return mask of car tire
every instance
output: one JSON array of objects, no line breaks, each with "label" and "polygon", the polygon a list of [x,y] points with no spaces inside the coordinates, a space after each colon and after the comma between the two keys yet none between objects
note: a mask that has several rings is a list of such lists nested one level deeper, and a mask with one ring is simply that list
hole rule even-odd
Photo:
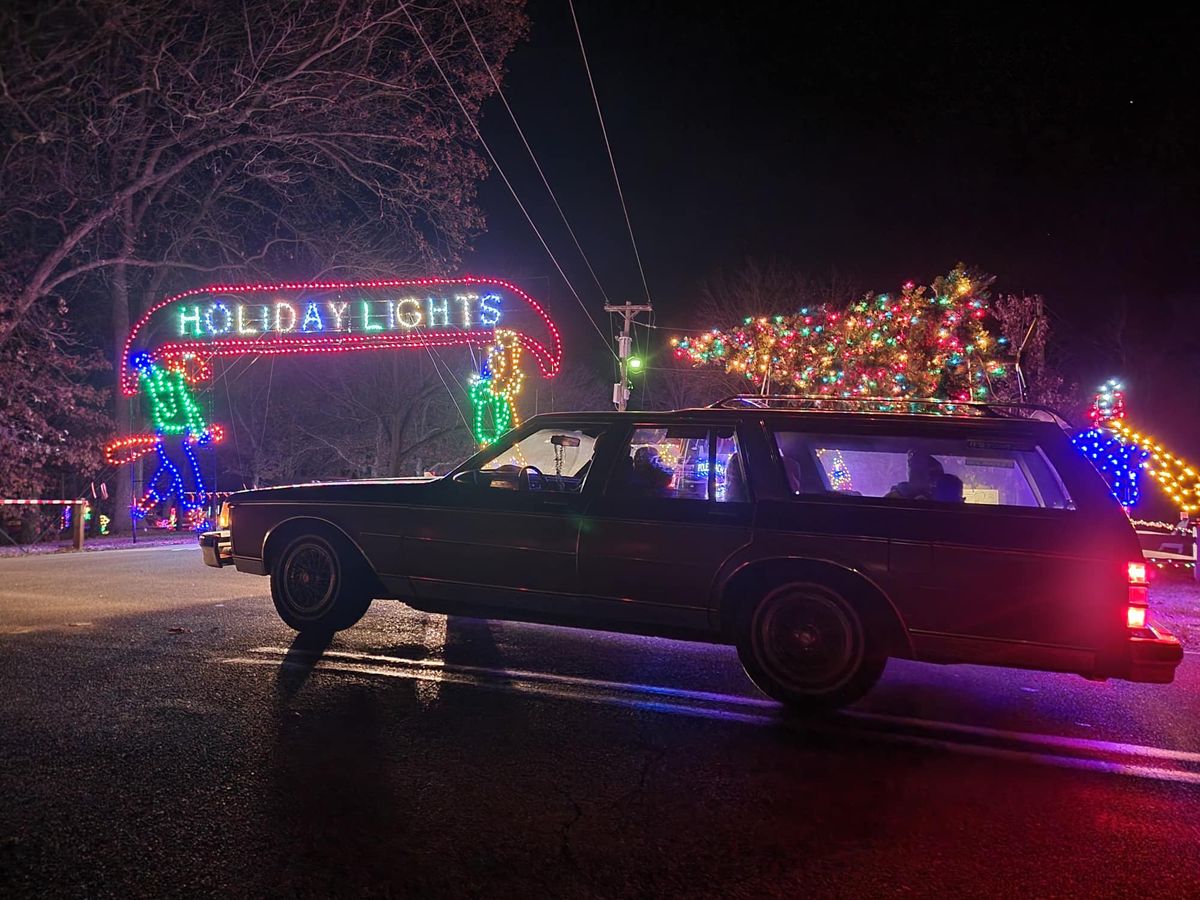
[{"label": "car tire", "polygon": [[761,691],[800,712],[820,712],[851,704],[866,694],[881,676],[888,658],[860,609],[844,595],[826,586],[807,582],[790,582],[775,586],[762,596],[740,607],[736,645],[744,669]]},{"label": "car tire", "polygon": [[270,574],[271,594],[277,612],[282,620],[296,631],[329,633],[351,627],[363,617],[372,601],[365,572],[365,563],[356,550],[344,541],[317,534],[302,534],[291,540],[273,560]]}]

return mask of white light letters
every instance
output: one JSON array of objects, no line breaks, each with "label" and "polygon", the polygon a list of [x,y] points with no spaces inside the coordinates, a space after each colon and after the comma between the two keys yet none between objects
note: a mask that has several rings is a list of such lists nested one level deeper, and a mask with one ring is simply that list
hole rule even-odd
[{"label": "white light letters", "polygon": [[429,323],[429,327],[450,327],[449,299],[444,297],[440,298],[430,297],[427,300],[427,311]]},{"label": "white light letters", "polygon": [[503,314],[500,295],[495,294],[456,293],[452,295],[407,296],[399,299],[364,297],[354,303],[344,300],[314,300],[306,298],[259,303],[232,302],[229,297],[204,303],[181,303],[174,308],[179,337],[207,340],[229,336],[256,338],[299,332],[308,335],[343,333],[378,334],[404,332],[425,328],[441,330],[492,330],[500,321]]},{"label": "white light letters", "polygon": [[407,330],[419,327],[422,323],[422,314],[419,300],[415,298],[406,298],[396,302],[396,314],[397,322],[401,329]]}]

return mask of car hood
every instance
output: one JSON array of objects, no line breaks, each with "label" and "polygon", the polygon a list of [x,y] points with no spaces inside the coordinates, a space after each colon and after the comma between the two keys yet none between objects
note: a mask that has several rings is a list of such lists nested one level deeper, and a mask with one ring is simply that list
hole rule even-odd
[{"label": "car hood", "polygon": [[236,504],[248,503],[333,502],[396,502],[428,491],[441,482],[441,477],[426,477],[371,479],[289,485],[254,489],[235,492],[227,501]]}]

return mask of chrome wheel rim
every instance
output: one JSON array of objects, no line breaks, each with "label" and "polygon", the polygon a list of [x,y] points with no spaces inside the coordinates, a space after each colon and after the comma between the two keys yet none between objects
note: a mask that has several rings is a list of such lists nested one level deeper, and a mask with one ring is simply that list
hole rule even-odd
[{"label": "chrome wheel rim", "polygon": [[307,617],[314,617],[328,606],[333,597],[337,575],[337,566],[332,551],[324,545],[315,543],[304,543],[290,551],[283,567],[284,592],[289,604],[297,614]]},{"label": "chrome wheel rim", "polygon": [[862,630],[857,616],[841,599],[817,590],[785,589],[768,598],[759,608],[753,632],[756,653],[764,668],[776,682],[797,693],[827,693],[844,685],[859,667],[863,656]]}]

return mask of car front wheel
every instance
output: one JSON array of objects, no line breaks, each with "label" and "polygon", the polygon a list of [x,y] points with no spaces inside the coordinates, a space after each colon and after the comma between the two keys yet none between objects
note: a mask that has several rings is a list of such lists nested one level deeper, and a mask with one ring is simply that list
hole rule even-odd
[{"label": "car front wheel", "polygon": [[738,626],[737,645],[739,657],[748,675],[763,692],[799,711],[821,711],[848,705],[865,695],[881,676],[887,660],[856,606],[838,592],[819,584],[795,582],[777,586],[757,600],[743,605]]},{"label": "car front wheel", "polygon": [[277,612],[285,623],[297,631],[335,631],[351,627],[364,615],[372,600],[363,575],[361,562],[351,548],[343,547],[322,535],[308,534],[294,538],[274,560],[270,577],[272,598]]}]

